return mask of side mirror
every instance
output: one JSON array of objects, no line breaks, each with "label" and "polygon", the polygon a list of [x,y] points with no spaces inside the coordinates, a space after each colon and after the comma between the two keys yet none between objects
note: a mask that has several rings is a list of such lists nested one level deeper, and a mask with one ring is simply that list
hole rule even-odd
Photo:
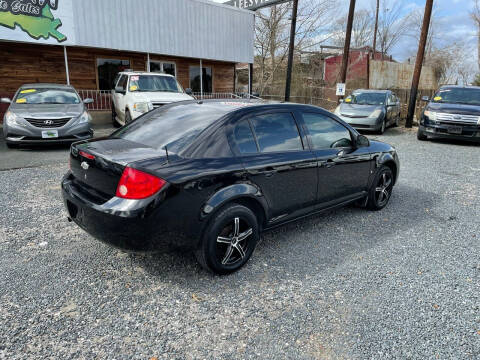
[{"label": "side mirror", "polygon": [[369,147],[370,146],[370,142],[368,138],[366,136],[362,135],[358,135],[356,139],[356,144],[357,148],[365,147]]},{"label": "side mirror", "polygon": [[427,96],[423,96],[421,100],[425,102],[429,102],[430,100],[431,99]]},{"label": "side mirror", "polygon": [[185,91],[186,94],[192,96],[193,94],[192,89],[191,88],[187,88]]},{"label": "side mirror", "polygon": [[127,92],[123,89],[124,88],[120,86],[116,86],[114,92],[115,90],[115,93],[125,94]]},{"label": "side mirror", "polygon": [[1,98],[0,102],[2,103],[11,104],[11,99],[7,98]]},{"label": "side mirror", "polygon": [[87,98],[83,100],[83,103],[86,104],[91,104],[95,101],[94,100],[90,98]]}]

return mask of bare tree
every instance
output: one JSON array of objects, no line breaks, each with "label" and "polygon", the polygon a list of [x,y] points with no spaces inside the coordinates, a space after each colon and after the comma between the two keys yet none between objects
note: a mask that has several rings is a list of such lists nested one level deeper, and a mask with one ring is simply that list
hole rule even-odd
[{"label": "bare tree", "polygon": [[478,62],[479,70],[480,68],[480,2],[479,0],[475,0],[474,6],[470,13],[471,17],[475,24],[477,28],[477,40]]},{"label": "bare tree", "polygon": [[404,2],[395,0],[381,0],[378,29],[378,43],[382,54],[386,54],[394,48],[405,34],[406,34],[409,28],[411,13],[404,15]]},{"label": "bare tree", "polygon": [[[360,10],[355,12],[355,16],[352,32],[352,39],[351,46],[354,48],[360,48],[368,46],[372,43],[373,39],[374,18],[369,10]],[[344,45],[345,37],[345,24],[347,20],[347,15],[345,15],[335,21],[333,31],[333,37],[332,41],[334,45],[341,47]]]}]

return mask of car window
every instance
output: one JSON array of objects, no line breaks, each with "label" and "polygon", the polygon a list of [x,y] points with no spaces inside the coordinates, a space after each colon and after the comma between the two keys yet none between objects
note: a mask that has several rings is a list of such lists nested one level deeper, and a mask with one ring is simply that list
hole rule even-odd
[{"label": "car window", "polygon": [[119,81],[117,86],[123,87],[121,88],[123,89],[121,90],[126,91],[127,86],[128,76],[124,75],[122,75]]},{"label": "car window", "polygon": [[256,116],[250,119],[257,138],[258,144],[261,152],[275,152],[284,151],[303,150],[303,147],[296,123],[291,113],[284,112],[286,113],[274,113]]},{"label": "car window", "polygon": [[303,113],[304,122],[310,134],[313,146],[316,149],[340,148],[343,147],[351,147],[352,145],[351,135],[348,129],[336,121],[327,116],[316,113]]},{"label": "car window", "polygon": [[241,121],[236,127],[234,133],[235,141],[239,149],[240,153],[245,154],[257,153],[258,151],[257,147],[252,131],[248,122],[247,121]]}]

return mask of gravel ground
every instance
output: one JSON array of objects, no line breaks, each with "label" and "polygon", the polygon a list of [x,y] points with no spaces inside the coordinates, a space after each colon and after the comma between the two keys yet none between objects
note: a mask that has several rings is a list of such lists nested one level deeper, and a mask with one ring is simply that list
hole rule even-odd
[{"label": "gravel ground", "polygon": [[0,358],[103,359],[198,359],[279,359],[480,359],[480,146],[441,142],[418,142],[412,132],[393,129],[381,138],[397,146],[402,162],[401,178],[388,207],[382,212],[369,212],[351,207],[301,221],[268,233],[245,268],[232,276],[218,278],[203,271],[190,254],[173,253],[151,256],[128,255],[103,245],[67,221],[61,200],[59,183],[68,166],[67,159],[40,167],[0,171],[0,320]]}]

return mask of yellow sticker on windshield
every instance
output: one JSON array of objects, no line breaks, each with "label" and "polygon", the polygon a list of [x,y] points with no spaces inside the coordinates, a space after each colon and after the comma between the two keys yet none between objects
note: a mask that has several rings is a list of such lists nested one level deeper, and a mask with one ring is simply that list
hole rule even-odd
[{"label": "yellow sticker on windshield", "polygon": [[17,99],[16,102],[17,103],[21,104],[22,103],[26,103],[27,101],[27,99],[23,98],[19,98],[21,99]]},{"label": "yellow sticker on windshield", "polygon": [[442,99],[442,97],[440,96],[436,96],[438,97],[434,97],[434,101],[441,101]]},{"label": "yellow sticker on windshield", "polygon": [[347,98],[345,101],[347,103],[349,103],[353,100],[351,98]]},{"label": "yellow sticker on windshield", "polygon": [[130,91],[132,92],[137,90],[138,88],[139,87],[135,85],[131,85],[133,86],[130,86]]},{"label": "yellow sticker on windshield", "polygon": [[23,90],[19,93],[24,94],[32,93],[36,92],[36,89],[25,89],[27,90]]}]

